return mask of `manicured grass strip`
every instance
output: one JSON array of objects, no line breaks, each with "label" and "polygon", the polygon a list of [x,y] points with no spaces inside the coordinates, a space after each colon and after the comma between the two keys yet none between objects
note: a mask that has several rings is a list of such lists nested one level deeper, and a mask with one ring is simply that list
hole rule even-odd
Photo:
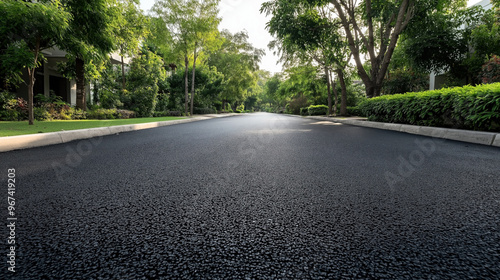
[{"label": "manicured grass strip", "polygon": [[28,125],[28,121],[15,122],[17,121],[0,121],[0,137],[30,134],[53,132],[83,129],[92,128],[113,126],[144,123],[166,121],[185,119],[184,117],[158,117],[156,118],[142,118],[128,119],[106,120],[84,120],[54,121],[35,121],[34,125]]}]

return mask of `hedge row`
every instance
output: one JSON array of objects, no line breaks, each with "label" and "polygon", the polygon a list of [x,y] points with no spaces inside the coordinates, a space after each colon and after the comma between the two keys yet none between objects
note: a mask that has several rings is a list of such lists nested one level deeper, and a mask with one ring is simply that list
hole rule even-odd
[{"label": "hedge row", "polygon": [[458,87],[415,93],[411,93],[381,96],[364,101],[358,107],[362,114],[372,121],[410,124],[414,125],[447,127],[465,129],[492,131],[500,131],[500,83],[475,86]]},{"label": "hedge row", "polygon": [[304,107],[300,109],[300,115],[305,116],[312,116],[327,115],[328,113],[328,106],[324,105],[312,105],[308,107]]}]

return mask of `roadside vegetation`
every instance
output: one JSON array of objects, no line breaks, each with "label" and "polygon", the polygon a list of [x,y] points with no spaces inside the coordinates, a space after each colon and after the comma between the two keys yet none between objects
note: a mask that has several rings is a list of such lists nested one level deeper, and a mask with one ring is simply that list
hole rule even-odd
[{"label": "roadside vegetation", "polygon": [[465,129],[492,131],[500,131],[500,83],[496,83],[473,87],[471,86],[449,88],[418,93],[412,93],[389,95],[382,96],[366,100],[358,106],[362,115],[368,116],[369,120],[376,121],[426,126],[434,126]]},{"label": "roadside vegetation", "polygon": [[[96,0],[26,1],[7,0],[0,2],[0,121],[18,121],[27,120],[31,125],[35,121],[97,119],[141,118],[159,116],[184,116],[225,112],[248,112],[256,110],[255,88],[262,75],[258,65],[265,52],[252,46],[245,31],[233,34],[226,30],[219,30],[218,0],[157,0],[148,16],[139,7],[139,0]],[[35,73],[43,71],[44,51],[54,46],[67,52],[66,59],[58,65],[58,71],[67,78],[76,80],[76,105],[72,106],[53,94],[45,97],[42,92],[34,92]],[[13,93],[21,83],[29,84],[28,99],[18,98]],[[119,54],[122,63],[111,64],[110,53]],[[23,69],[29,69],[29,79],[23,80]],[[85,90],[90,83],[91,95]]]},{"label": "roadside vegetation", "polygon": [[[468,8],[466,0],[412,1],[408,0],[392,1],[367,0],[353,6],[344,1],[274,0],[262,4],[261,12],[270,16],[266,27],[274,39],[268,47],[279,56],[284,66],[281,73],[271,73],[258,68],[265,51],[252,46],[245,31],[234,33],[219,29],[218,0],[157,0],[150,12],[146,15],[136,0],[72,0],[27,2],[6,0],[0,3],[0,121],[35,121],[95,119],[120,119],[219,113],[260,111],[301,115],[365,116],[373,120],[457,127],[486,130],[497,130],[498,100],[494,94],[483,95],[480,85],[500,82],[500,0],[492,0],[493,8],[489,10],[476,6]],[[76,106],[71,106],[55,96],[44,96],[34,91],[35,73],[45,60],[43,50],[56,46],[68,53],[66,61],[58,66],[60,72],[76,81]],[[428,92],[430,73],[441,74],[444,90]],[[28,100],[15,97],[12,93],[21,82],[29,85]],[[110,63],[109,54],[114,52],[121,56],[121,63]],[[28,69],[29,80],[22,80],[22,69]],[[90,96],[85,92],[87,84],[92,84]],[[456,100],[468,100],[456,109]]]}]

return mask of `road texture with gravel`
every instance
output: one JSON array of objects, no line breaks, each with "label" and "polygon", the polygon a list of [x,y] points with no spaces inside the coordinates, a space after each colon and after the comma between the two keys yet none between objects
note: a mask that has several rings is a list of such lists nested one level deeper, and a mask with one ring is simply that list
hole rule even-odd
[{"label": "road texture with gravel", "polygon": [[[260,113],[152,129],[0,154],[0,169],[3,188],[0,218],[8,225],[8,169],[15,169],[15,229],[4,226],[2,230],[0,279],[349,279],[500,279],[500,149],[401,133],[272,114]],[[8,238],[14,232],[15,272],[10,271]]]}]

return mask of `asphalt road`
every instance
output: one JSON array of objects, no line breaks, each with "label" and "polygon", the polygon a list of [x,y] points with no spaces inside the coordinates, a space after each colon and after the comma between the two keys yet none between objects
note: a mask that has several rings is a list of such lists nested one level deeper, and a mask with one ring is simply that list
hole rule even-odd
[{"label": "asphalt road", "polygon": [[[15,227],[2,227],[0,279],[341,279],[500,279],[500,148],[446,141],[395,132],[343,125],[272,114],[254,114],[171,126],[52,146],[0,154],[1,202],[1,219],[8,225],[15,216]],[[14,216],[8,216],[8,176],[10,168],[15,168]],[[8,271],[11,248],[7,242],[13,238],[15,242],[15,272]]]}]

